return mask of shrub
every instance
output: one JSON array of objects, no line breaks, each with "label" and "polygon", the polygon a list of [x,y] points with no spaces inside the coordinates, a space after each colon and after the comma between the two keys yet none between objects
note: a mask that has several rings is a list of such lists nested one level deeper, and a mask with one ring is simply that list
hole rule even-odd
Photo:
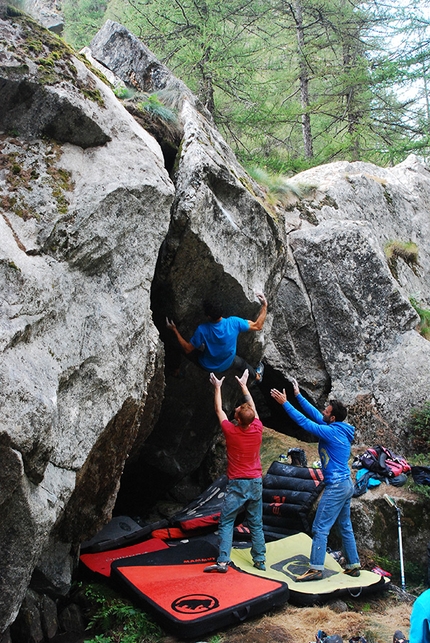
[{"label": "shrub", "polygon": [[[404,559],[404,573],[408,588],[414,588],[422,586],[425,582],[425,577],[427,570],[417,563]],[[401,581],[401,575],[400,560],[396,560],[391,557],[375,556],[374,559],[375,563],[382,568],[392,574],[392,582],[397,585],[399,585]]]},{"label": "shrub", "polygon": [[113,92],[117,98],[123,99],[127,99],[132,97],[134,94],[133,90],[131,90],[123,85],[116,85],[118,86],[114,87]]},{"label": "shrub", "polygon": [[422,307],[419,303],[414,297],[410,297],[410,302],[411,304],[418,314],[420,318],[420,322],[418,327],[420,334],[428,340],[430,340],[430,310]]},{"label": "shrub", "polygon": [[85,638],[85,643],[156,643],[163,635],[161,628],[153,622],[151,618],[143,611],[139,609],[108,587],[97,583],[86,585],[85,594],[91,606],[92,615],[88,627],[92,634]]},{"label": "shrub", "polygon": [[420,408],[415,408],[411,410],[410,430],[413,446],[416,451],[423,454],[430,454],[430,401],[428,401]]}]

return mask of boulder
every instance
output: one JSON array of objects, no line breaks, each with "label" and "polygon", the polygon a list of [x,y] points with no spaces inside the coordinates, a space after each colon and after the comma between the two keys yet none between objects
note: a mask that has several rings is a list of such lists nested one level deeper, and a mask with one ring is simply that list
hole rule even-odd
[{"label": "boulder", "polygon": [[[159,419],[152,433],[138,454],[131,454],[122,479],[118,503],[122,511],[130,510],[130,505],[136,506],[136,492],[143,487],[148,490],[144,497],[137,501],[139,510],[144,512],[174,484],[200,468],[219,430],[213,411],[213,392],[206,373],[190,362],[181,359],[172,332],[165,329],[166,316],[174,319],[185,338],[189,339],[197,325],[205,320],[201,304],[205,298],[220,297],[224,305],[224,315],[237,314],[248,319],[255,319],[259,308],[254,292],[265,290],[269,297],[276,289],[280,267],[284,262],[284,244],[282,230],[276,223],[265,205],[263,193],[240,166],[231,150],[213,125],[211,118],[185,86],[154,58],[153,54],[134,36],[118,23],[108,20],[90,44],[91,56],[122,79],[124,83],[140,91],[153,92],[167,89],[176,94],[179,120],[184,133],[172,175],[176,193],[169,230],[162,246],[152,287],[153,318],[165,343],[167,370],[166,391]],[[266,332],[241,340],[239,350],[245,358],[256,365],[261,358]],[[225,402],[231,408],[237,398],[237,385],[231,376],[224,387]],[[172,377],[170,363],[182,369],[182,379]],[[202,481],[209,483],[208,476],[202,475]]]},{"label": "boulder", "polygon": [[57,0],[21,0],[17,0],[17,5],[21,7],[39,23],[44,27],[57,34],[61,34],[64,27],[64,21],[62,13],[60,9],[61,5]]},{"label": "boulder", "polygon": [[[151,317],[150,291],[159,249],[168,229],[174,190],[158,143],[139,126],[104,83],[54,37],[21,15],[0,22],[1,42],[14,46],[2,48],[2,70],[0,99],[1,195],[2,202],[0,259],[1,289],[0,380],[2,485],[0,631],[14,620],[39,559],[43,574],[51,574],[46,562],[54,529],[63,548],[54,545],[52,550],[63,554],[63,563],[55,565],[50,581],[56,586],[59,566],[66,567],[70,542],[79,543],[109,520],[125,460],[137,436],[147,436],[153,425],[145,420],[157,414],[163,385],[163,348]],[[64,574],[58,578],[64,592]]]},{"label": "boulder", "polygon": [[402,258],[398,259],[397,280],[407,297],[414,295],[422,300],[425,305],[430,306],[430,250],[429,245],[430,223],[426,213],[430,205],[430,169],[415,155],[410,155],[401,163],[391,168],[381,168],[370,163],[341,161],[310,169],[295,176],[292,180],[293,184],[310,189],[310,196],[291,206],[291,215],[295,214],[305,222],[309,221],[316,225],[327,220],[341,221],[348,220],[366,221],[372,230],[382,249],[389,241],[412,242],[417,243],[418,255],[418,264],[410,266]]},{"label": "boulder", "polygon": [[[428,218],[425,214],[430,194],[430,173],[416,157],[409,157],[405,162],[391,169],[384,169],[363,163],[337,163],[306,171],[293,179],[299,185],[313,187],[313,198],[305,199],[285,215],[291,221],[298,216],[302,223],[289,233],[289,241],[296,269],[285,273],[275,308],[273,330],[267,353],[268,360],[287,375],[295,375],[311,398],[321,404],[327,396],[338,397],[350,406],[349,420],[358,428],[356,440],[368,444],[379,442],[403,450],[410,450],[408,424],[411,408],[420,406],[430,398],[428,371],[430,343],[415,331],[419,320],[409,300],[418,293],[424,306],[429,299],[428,283],[429,269]],[[407,240],[419,239],[419,265],[414,269],[399,257],[397,273],[393,275],[384,252],[384,244],[389,238]],[[281,324],[293,304],[283,294],[300,303],[301,315],[289,316],[291,323]],[[304,338],[316,336],[314,355]],[[301,341],[288,342],[289,336],[300,336]],[[391,195],[387,202],[386,193]]]},{"label": "boulder", "polygon": [[[404,488],[398,488],[381,482],[380,487],[376,487],[367,491],[363,496],[352,500],[351,507],[351,516],[358,547],[363,554],[370,553],[374,560],[378,557],[391,561],[400,561],[400,553],[397,511],[385,501],[383,494],[387,494],[394,499],[401,512],[401,528],[402,550],[403,559],[405,564],[416,565],[417,569],[422,569],[422,578],[424,583],[427,579],[427,545],[430,539],[430,515],[428,504],[422,496],[418,496]],[[408,583],[407,573],[406,582]]]},{"label": "boulder", "polygon": [[[408,300],[415,293],[428,303],[429,238],[428,217],[429,171],[414,156],[391,170],[361,163],[337,163],[304,172],[295,179],[310,195],[287,206],[269,204],[264,191],[245,172],[197,99],[138,39],[119,24],[108,21],[90,45],[91,56],[137,92],[170,92],[180,125],[171,142],[168,163],[157,140],[138,123],[110,89],[109,82],[51,34],[26,17],[5,13],[0,23],[0,201],[0,273],[2,297],[0,301],[0,499],[2,514],[0,525],[0,632],[8,632],[31,583],[39,593],[61,598],[67,592],[81,542],[92,537],[118,511],[143,516],[166,492],[200,491],[222,471],[224,450],[213,406],[213,391],[207,373],[182,356],[164,319],[172,317],[187,340],[203,318],[202,299],[217,296],[223,300],[225,314],[255,319],[260,309],[254,292],[265,291],[270,309],[263,331],[242,336],[237,352],[255,366],[262,357],[266,365],[263,384],[253,391],[266,420],[286,432],[298,432],[270,397],[270,386],[291,388],[288,378],[295,375],[310,399],[321,406],[329,396],[340,396],[350,407],[350,420],[356,424],[358,442],[388,441],[390,447],[410,448],[404,428],[411,408],[430,398],[429,344],[415,329],[418,319]],[[391,271],[382,248],[390,238],[417,243],[420,263],[412,267],[399,258]],[[231,372],[222,387],[226,412],[237,403],[238,387]]]}]

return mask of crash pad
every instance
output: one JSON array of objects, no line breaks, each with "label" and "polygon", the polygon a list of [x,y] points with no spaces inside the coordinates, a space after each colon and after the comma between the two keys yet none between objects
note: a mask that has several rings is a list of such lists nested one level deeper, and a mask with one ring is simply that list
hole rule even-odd
[{"label": "crash pad", "polygon": [[180,512],[171,517],[170,522],[173,526],[177,527],[186,532],[195,531],[201,529],[216,529],[217,527],[228,481],[227,476],[223,475],[212,483],[204,492],[191,502]]},{"label": "crash pad", "polygon": [[80,555],[80,562],[90,571],[103,576],[109,577],[111,573],[111,566],[113,561],[130,557],[158,550],[167,549],[168,545],[162,540],[158,538],[151,538],[139,543],[125,547],[99,552],[85,553]]},{"label": "crash pad", "polygon": [[130,596],[151,612],[156,620],[166,629],[178,636],[195,637],[217,629],[236,624],[248,618],[264,612],[284,603],[288,600],[289,592],[285,579],[280,580],[255,576],[232,566],[225,574],[207,573],[203,571],[206,566],[215,562],[218,548],[211,543],[202,539],[184,544],[182,543],[168,549],[116,561],[112,563],[112,578],[120,586],[126,588]]},{"label": "crash pad", "polygon": [[287,582],[290,590],[289,602],[299,605],[311,605],[323,602],[342,595],[347,595],[353,598],[358,597],[366,593],[381,591],[387,587],[388,580],[373,572],[362,570],[359,577],[355,578],[343,573],[343,569],[335,559],[328,553],[325,558],[323,579],[315,581],[296,582],[296,578],[308,569],[312,542],[311,538],[305,533],[299,533],[266,544],[266,572],[257,571],[253,566],[249,548],[233,549],[231,553],[231,558],[234,564],[243,571],[266,578]]},{"label": "crash pad", "polygon": [[89,540],[85,541],[81,544],[81,553],[104,551],[126,546],[138,542],[140,542],[149,537],[153,530],[167,525],[167,521],[164,520],[157,523],[148,524],[143,526],[128,516],[116,516]]}]

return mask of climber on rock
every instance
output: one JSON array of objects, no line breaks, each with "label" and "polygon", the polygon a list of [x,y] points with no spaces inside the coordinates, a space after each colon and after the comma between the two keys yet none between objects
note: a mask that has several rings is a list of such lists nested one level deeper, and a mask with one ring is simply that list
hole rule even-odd
[{"label": "climber on rock", "polygon": [[251,381],[262,382],[264,368],[262,362],[255,369],[242,358],[236,354],[237,346],[237,339],[240,333],[250,331],[261,331],[267,315],[267,301],[263,293],[255,293],[262,306],[256,321],[246,320],[238,316],[223,317],[221,304],[217,301],[203,301],[203,309],[209,321],[199,325],[188,342],[183,338],[173,321],[166,318],[166,326],[175,334],[182,349],[191,359],[195,358],[200,367],[209,372],[222,373],[232,368],[241,372],[248,368]]}]

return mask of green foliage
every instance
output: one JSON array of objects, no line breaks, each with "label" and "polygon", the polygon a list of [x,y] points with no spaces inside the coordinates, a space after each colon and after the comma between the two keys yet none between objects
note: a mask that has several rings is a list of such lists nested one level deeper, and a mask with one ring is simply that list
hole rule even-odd
[{"label": "green foliage", "polygon": [[64,35],[66,39],[74,48],[79,49],[88,45],[101,26],[107,8],[108,0],[62,0],[62,10],[65,20],[65,26]]},{"label": "green foliage", "polygon": [[88,628],[92,633],[92,638],[85,638],[85,643],[155,643],[163,636],[163,632],[152,620],[148,615],[118,595],[110,588],[101,584],[94,583],[86,586],[85,594],[92,607],[92,614]]},{"label": "green foliage", "polygon": [[409,429],[415,451],[424,454],[430,454],[430,401],[426,401],[424,405],[420,408],[412,408],[409,425]]},{"label": "green foliage", "polygon": [[[430,487],[425,485],[416,484],[412,476],[410,474],[405,485],[405,489],[417,495],[426,500],[430,500]],[[429,455],[424,453],[412,453],[408,455],[408,461],[411,466],[428,466]],[[414,448],[413,442],[411,447]]]},{"label": "green foliage", "polygon": [[430,310],[422,307],[415,297],[410,297],[410,302],[411,304],[418,314],[420,318],[419,329],[420,334],[428,340],[430,340]]},{"label": "green foliage", "polygon": [[248,169],[249,175],[258,183],[266,188],[269,200],[275,201],[279,201],[286,204],[292,195],[302,199],[303,193],[302,191],[298,186],[291,183],[286,177],[279,174],[272,174],[266,170],[253,166]]},{"label": "green foliage", "polygon": [[[273,4],[267,0],[231,0],[227,4],[209,0],[183,0],[179,3],[167,3],[163,0],[64,0],[63,7],[66,22],[65,37],[76,47],[86,46],[106,17],[120,22],[138,36],[174,74],[184,81],[213,115],[215,123],[240,160],[248,166],[257,165],[274,174],[291,175],[321,164],[337,160],[363,160],[385,165],[401,162],[411,151],[426,156],[430,151],[429,120],[426,78],[430,46],[425,35],[427,0],[407,8],[401,3],[378,3],[368,0],[296,0],[292,3]],[[398,88],[410,89],[406,99],[401,98]],[[398,45],[390,51],[387,44],[391,36]]]},{"label": "green foliage", "polygon": [[402,258],[407,264],[412,265],[416,265],[418,262],[418,249],[417,244],[411,241],[405,242],[397,240],[387,242],[384,248],[387,259],[390,260],[394,258]]},{"label": "green foliage", "polygon": [[6,8],[6,12],[8,17],[16,17],[24,15],[24,4],[22,0],[15,0],[15,2],[13,2],[13,1],[8,4]]},{"label": "green foliage", "polygon": [[[427,569],[424,569],[422,565],[406,560],[404,560],[404,572],[406,583],[409,588],[418,587],[424,584],[426,579]],[[394,560],[390,558],[375,556],[375,563],[386,571],[392,574],[392,582],[400,586],[401,580],[400,560]]]},{"label": "green foliage", "polygon": [[[412,492],[416,494],[422,498],[430,502],[430,487],[424,485],[416,484],[413,480],[413,478],[409,478],[407,485],[407,489]],[[427,457],[427,463],[428,461],[428,455]]]},{"label": "green foliage", "polygon": [[363,636],[367,643],[380,643],[380,638],[379,633],[368,629],[364,631]]},{"label": "green foliage", "polygon": [[144,111],[145,111],[152,117],[156,118],[165,122],[166,123],[176,124],[178,121],[176,113],[168,107],[165,106],[157,94],[151,94],[146,97],[144,101],[140,103],[138,103],[138,107]]},{"label": "green foliage", "polygon": [[273,202],[278,201],[286,205],[292,197],[302,198],[312,190],[313,186],[298,185],[287,179],[287,177],[281,174],[274,174],[263,168],[255,166],[250,166],[247,170],[250,176],[266,190],[269,198]]},{"label": "green foliage", "polygon": [[130,98],[133,96],[133,91],[129,89],[122,85],[119,85],[113,89],[113,92],[117,98],[123,99]]}]

